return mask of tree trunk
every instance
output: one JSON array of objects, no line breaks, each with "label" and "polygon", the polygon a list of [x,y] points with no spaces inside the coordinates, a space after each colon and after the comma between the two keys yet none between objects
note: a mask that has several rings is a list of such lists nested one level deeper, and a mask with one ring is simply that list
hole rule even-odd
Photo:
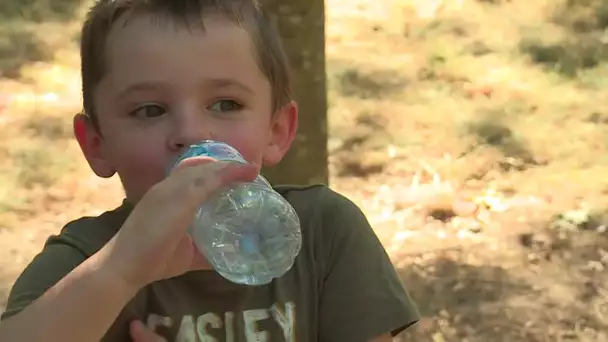
[{"label": "tree trunk", "polygon": [[299,129],[291,149],[282,161],[276,166],[263,169],[262,173],[274,184],[289,184],[302,185],[318,183],[328,184],[327,120],[327,109],[325,63],[325,25],[324,0],[260,0],[261,4],[269,14],[278,29],[291,64],[294,90],[293,95],[299,106]]}]

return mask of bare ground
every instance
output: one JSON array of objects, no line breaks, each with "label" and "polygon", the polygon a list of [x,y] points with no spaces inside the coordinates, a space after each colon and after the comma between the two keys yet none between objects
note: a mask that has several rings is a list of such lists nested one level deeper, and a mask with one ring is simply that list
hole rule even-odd
[{"label": "bare ground", "polygon": [[[567,12],[560,1],[416,1],[327,0],[327,54],[330,112],[331,186],[356,201],[365,211],[425,318],[397,341],[608,341],[608,239],[606,214],[608,187],[607,135],[608,131],[607,70],[602,31],[608,23],[608,6],[605,1],[590,1],[582,10],[575,0]],[[46,237],[74,217],[98,213],[119,203],[121,192],[116,180],[102,181],[90,175],[71,137],[70,114],[78,110],[79,86],[74,47],[59,40],[46,41],[60,62],[20,65],[19,81],[5,77],[0,83],[0,158],[9,162],[0,167],[0,307],[14,278],[39,250]]]}]

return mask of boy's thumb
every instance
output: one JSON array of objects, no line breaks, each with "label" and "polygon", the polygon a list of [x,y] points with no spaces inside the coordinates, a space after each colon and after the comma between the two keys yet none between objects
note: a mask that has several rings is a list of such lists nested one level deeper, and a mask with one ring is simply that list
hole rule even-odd
[{"label": "boy's thumb", "polygon": [[139,320],[131,321],[130,328],[130,334],[133,342],[167,342],[166,339],[149,329]]}]

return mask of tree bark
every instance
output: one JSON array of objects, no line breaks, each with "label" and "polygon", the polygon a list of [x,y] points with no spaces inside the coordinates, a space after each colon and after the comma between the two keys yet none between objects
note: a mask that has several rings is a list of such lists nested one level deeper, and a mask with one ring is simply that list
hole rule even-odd
[{"label": "tree bark", "polygon": [[325,29],[324,0],[260,0],[261,4],[266,10],[278,29],[291,64],[294,98],[299,104],[299,129],[291,149],[282,161],[276,166],[269,168],[263,168],[262,173],[274,184],[285,184],[304,185],[318,183],[328,184],[327,118],[327,109],[325,63]]}]

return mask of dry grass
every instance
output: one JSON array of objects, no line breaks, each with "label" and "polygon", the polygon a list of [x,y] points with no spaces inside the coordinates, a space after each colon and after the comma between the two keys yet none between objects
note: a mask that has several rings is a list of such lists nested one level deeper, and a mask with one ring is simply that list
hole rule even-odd
[{"label": "dry grass", "polygon": [[[550,191],[571,178],[570,173],[578,174],[577,185],[582,190],[604,187],[608,182],[606,147],[608,96],[603,87],[607,69],[601,53],[568,45],[570,40],[559,36],[579,36],[565,25],[553,23],[561,8],[547,6],[556,1],[536,2],[509,1],[502,4],[465,1],[462,9],[425,20],[404,16],[398,24],[384,25],[382,18],[376,20],[365,18],[365,10],[350,19],[343,15],[330,18],[328,50],[331,113],[330,118],[335,132],[333,146],[340,146],[347,137],[341,137],[357,116],[373,114],[389,135],[384,140],[418,157],[423,156],[446,176],[464,182],[471,179],[499,177],[502,182],[525,189]],[[515,166],[503,165],[497,176],[495,164],[509,164],[502,160],[486,160],[491,165],[474,165],[470,159],[484,159],[488,148],[497,151],[494,158],[510,159]],[[552,50],[539,42],[536,37],[552,37],[560,47]],[[331,27],[345,27],[342,21],[359,21],[347,34]],[[448,154],[454,160],[448,164],[440,162]],[[385,11],[394,17],[400,6]],[[595,36],[594,46],[603,46]],[[460,167],[459,159],[471,167]],[[569,58],[561,53],[576,54]]]},{"label": "dry grass", "polygon": [[[74,6],[77,2],[46,2],[40,1],[31,6],[26,6],[26,2],[12,3],[16,7],[10,7],[11,1],[0,5],[3,21],[0,25],[0,70],[0,84],[0,133],[3,138],[0,142],[0,156],[5,162],[0,167],[0,229],[14,226],[50,209],[56,203],[70,202],[74,199],[61,193],[73,192],[79,174],[86,174],[86,166],[81,162],[77,145],[73,139],[71,121],[74,114],[79,111],[80,95],[77,43],[78,24],[74,19],[74,14],[81,9]],[[46,13],[46,22],[40,22],[42,13]],[[88,175],[82,181],[89,182]]]},{"label": "dry grass", "polygon": [[[570,235],[566,248],[554,234],[545,235],[547,223],[556,212],[582,207],[606,212],[608,179],[606,63],[604,36],[606,1],[575,2],[537,1],[437,1],[444,7],[422,19],[413,8],[427,7],[419,12],[430,13],[431,1],[371,2],[352,0],[350,7],[337,0],[329,2],[328,57],[333,183],[365,208],[426,318],[416,330],[402,337],[404,341],[607,341],[606,326],[605,265],[591,272],[588,264],[608,264],[602,257],[607,249],[605,233],[587,232]],[[487,189],[493,190],[494,203],[508,203],[506,211],[482,210],[471,215],[456,212],[457,207],[469,209]],[[413,191],[409,182],[426,168],[427,179]],[[543,247],[522,245],[521,237],[531,233]],[[431,174],[446,182],[444,186],[432,186]]]}]

